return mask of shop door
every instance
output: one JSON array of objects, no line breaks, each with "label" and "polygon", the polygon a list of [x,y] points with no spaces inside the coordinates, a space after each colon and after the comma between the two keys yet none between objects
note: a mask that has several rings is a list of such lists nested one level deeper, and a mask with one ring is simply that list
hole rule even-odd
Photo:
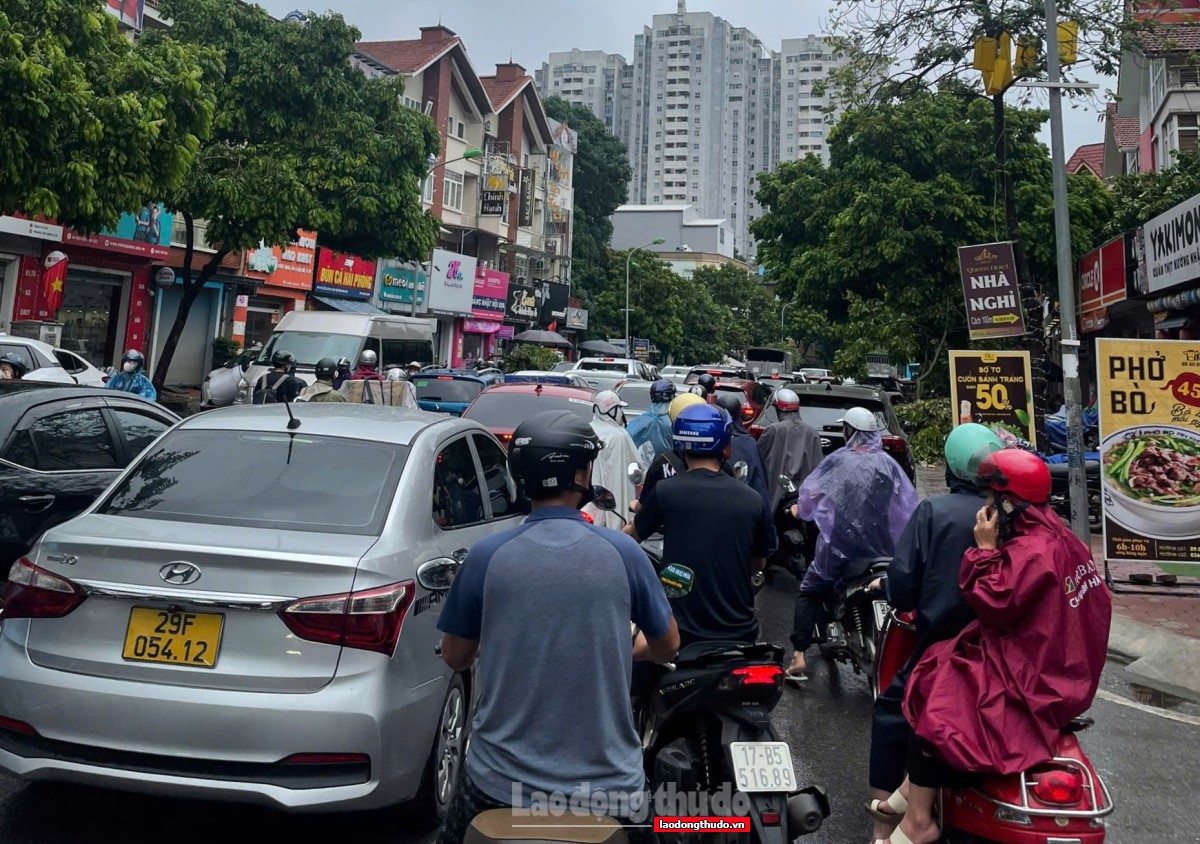
[{"label": "shop door", "polygon": [[[167,374],[166,383],[170,385],[193,387],[199,387],[210,368],[211,346],[214,335],[213,318],[218,292],[211,288],[204,288],[193,304]],[[158,323],[156,333],[156,361],[161,353],[174,322],[182,296],[182,285],[178,285],[161,292],[162,299],[158,315]]]},{"label": "shop door", "polygon": [[249,348],[256,343],[266,344],[282,316],[283,308],[276,300],[256,296],[250,298],[246,316],[244,336],[244,347]]},{"label": "shop door", "polygon": [[119,324],[123,287],[129,276],[92,273],[82,270],[69,270],[64,288],[62,304],[57,312],[57,320],[63,323],[62,348],[75,352],[95,366],[102,368],[115,361],[122,354],[117,348],[117,333]]}]

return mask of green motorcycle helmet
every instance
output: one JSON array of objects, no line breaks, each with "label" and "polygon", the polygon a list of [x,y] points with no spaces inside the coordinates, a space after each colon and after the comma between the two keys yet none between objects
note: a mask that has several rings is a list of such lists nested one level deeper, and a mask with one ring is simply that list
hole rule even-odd
[{"label": "green motorcycle helmet", "polygon": [[1000,440],[990,428],[978,423],[964,423],[954,428],[946,439],[944,451],[948,469],[955,476],[969,483],[975,484],[978,469],[984,458],[993,453],[1002,450],[1003,446]]}]

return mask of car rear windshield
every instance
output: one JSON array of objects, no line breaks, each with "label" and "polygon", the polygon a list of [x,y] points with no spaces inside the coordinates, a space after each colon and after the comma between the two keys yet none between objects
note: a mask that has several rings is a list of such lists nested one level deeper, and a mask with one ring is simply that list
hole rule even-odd
[{"label": "car rear windshield", "polygon": [[828,397],[817,398],[801,395],[799,412],[804,421],[819,431],[828,428],[839,430],[841,424],[838,420],[844,416],[846,411],[854,407],[864,407],[874,413],[880,425],[887,427],[887,421],[881,403],[848,398]]},{"label": "car rear windshield", "polygon": [[418,399],[428,401],[458,403],[470,403],[483,389],[483,383],[469,379],[461,379],[448,376],[426,378],[418,377],[413,380]]},{"label": "car rear windshield", "polygon": [[286,351],[292,354],[299,366],[313,366],[323,358],[331,358],[335,360],[344,357],[353,362],[357,360],[358,352],[365,338],[359,336],[298,331],[276,331],[270,338],[257,357],[256,363],[269,366],[272,355],[275,351]]},{"label": "car rear windshield", "polygon": [[499,393],[487,392],[479,395],[464,415],[490,428],[503,428],[514,429],[524,420],[537,413],[552,410],[569,410],[584,419],[590,420],[594,412],[594,406],[590,399],[558,396],[515,393]]},{"label": "car rear windshield", "polygon": [[629,404],[629,409],[636,410],[647,410],[651,404],[650,397],[652,382],[640,381],[642,382],[629,382],[619,388],[617,392],[621,399]]},{"label": "car rear windshield", "polygon": [[578,370],[591,371],[604,371],[624,373],[628,371],[628,365],[620,362],[598,362],[586,361],[579,363]]},{"label": "car rear windshield", "polygon": [[169,434],[137,463],[133,471],[120,482],[96,512],[116,516],[271,529],[366,535],[379,535],[409,449],[399,445],[333,437],[277,432],[182,430]]}]

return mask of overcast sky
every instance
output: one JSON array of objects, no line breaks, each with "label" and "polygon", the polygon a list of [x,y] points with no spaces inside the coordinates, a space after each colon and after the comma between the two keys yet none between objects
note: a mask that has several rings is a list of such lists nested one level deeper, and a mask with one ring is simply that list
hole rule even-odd
[{"label": "overcast sky", "polygon": [[[577,48],[602,50],[632,58],[634,35],[650,24],[653,14],[674,13],[677,0],[478,0],[258,0],[267,10],[279,18],[295,8],[338,11],[363,32],[364,40],[416,39],[419,26],[436,24],[439,20],[463,38],[472,61],[481,76],[492,71],[496,62],[515,60],[532,72],[553,52]],[[833,0],[688,0],[689,11],[709,11],[734,25],[751,29],[770,49],[779,49],[781,39],[822,33]],[[1067,157],[1080,144],[1103,141],[1102,124],[1098,122],[1099,100],[1065,110],[1065,143]],[[1105,88],[1114,87],[1112,79],[1090,78]],[[1043,141],[1049,146],[1049,128],[1043,131]]]}]

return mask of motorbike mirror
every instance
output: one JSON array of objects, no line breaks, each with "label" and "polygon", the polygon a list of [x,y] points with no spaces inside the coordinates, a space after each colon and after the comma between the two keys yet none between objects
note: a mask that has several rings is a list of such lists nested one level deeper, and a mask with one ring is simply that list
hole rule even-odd
[{"label": "motorbike mirror", "polygon": [[615,512],[617,508],[617,504],[615,496],[612,492],[604,487],[598,485],[593,487],[593,499],[592,503],[595,508],[602,511],[611,512]]},{"label": "motorbike mirror", "polygon": [[627,475],[631,483],[635,485],[640,485],[645,480],[645,473],[640,464],[634,462],[629,464],[627,471]]},{"label": "motorbike mirror", "polygon": [[692,591],[694,579],[694,571],[689,567],[670,563],[660,570],[660,581],[668,598],[682,598]]},{"label": "motorbike mirror", "polygon": [[778,478],[778,484],[786,493],[793,493],[797,491],[797,488],[793,480],[789,476],[781,474]]},{"label": "motorbike mirror", "polygon": [[418,568],[416,578],[418,583],[425,589],[435,592],[441,592],[449,589],[461,566],[460,562],[447,558],[441,558],[428,561]]},{"label": "motorbike mirror", "polygon": [[733,468],[735,478],[743,482],[748,477],[749,471],[748,464],[744,461],[738,461]]}]

